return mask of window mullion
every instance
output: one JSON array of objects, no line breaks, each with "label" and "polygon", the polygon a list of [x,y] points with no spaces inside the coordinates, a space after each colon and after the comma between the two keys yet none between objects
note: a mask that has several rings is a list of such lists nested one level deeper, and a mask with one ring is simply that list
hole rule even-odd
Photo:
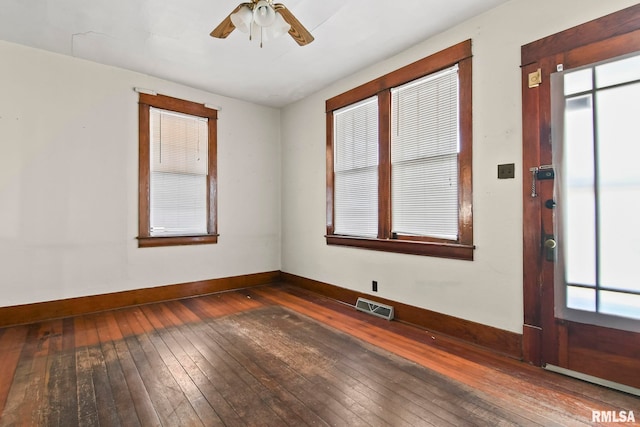
[{"label": "window mullion", "polygon": [[378,146],[379,154],[378,179],[378,239],[389,239],[391,231],[391,152],[390,148],[391,142],[391,116],[390,112],[391,108],[391,98],[389,89],[378,94],[379,132]]}]

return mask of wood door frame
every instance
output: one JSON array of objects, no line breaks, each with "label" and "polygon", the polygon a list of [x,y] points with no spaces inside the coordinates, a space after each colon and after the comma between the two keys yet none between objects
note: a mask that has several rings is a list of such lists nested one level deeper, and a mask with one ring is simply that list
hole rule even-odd
[{"label": "wood door frame", "polygon": [[526,361],[538,366],[551,362],[557,362],[553,357],[563,357],[550,355],[548,349],[543,348],[543,333],[556,335],[554,339],[561,339],[553,328],[553,315],[549,315],[548,310],[553,310],[553,293],[542,293],[542,279],[550,266],[544,264],[542,249],[541,223],[543,214],[552,214],[542,209],[540,197],[531,197],[531,191],[533,178],[529,168],[550,163],[551,159],[542,158],[540,147],[541,141],[550,141],[550,116],[545,112],[540,110],[539,106],[550,99],[550,84],[547,78],[538,87],[528,88],[528,74],[539,69],[547,70],[544,74],[549,75],[549,68],[563,62],[564,53],[582,46],[600,42],[633,32],[640,29],[640,4],[622,10],[525,45],[521,49],[523,124],[523,291],[524,314],[523,337],[523,356]]}]

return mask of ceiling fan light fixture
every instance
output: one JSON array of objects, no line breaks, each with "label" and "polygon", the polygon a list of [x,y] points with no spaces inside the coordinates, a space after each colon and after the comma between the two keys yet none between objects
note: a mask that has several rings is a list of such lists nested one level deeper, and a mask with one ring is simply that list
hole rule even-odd
[{"label": "ceiling fan light fixture", "polygon": [[268,1],[264,0],[259,0],[254,8],[253,14],[253,18],[255,23],[262,27],[269,27],[275,23],[276,19],[276,13],[272,5]]},{"label": "ceiling fan light fixture", "polygon": [[249,33],[249,40],[260,39],[260,46],[264,40],[270,40],[288,33],[300,46],[304,46],[314,41],[313,35],[308,31],[285,5],[280,3],[274,3],[274,0],[247,0],[241,3],[209,34],[213,37],[224,39],[237,28],[242,32]]},{"label": "ceiling fan light fixture", "polygon": [[239,30],[244,33],[250,33],[252,23],[253,19],[253,13],[249,7],[243,5],[237,12],[230,15],[231,21],[235,27]]}]

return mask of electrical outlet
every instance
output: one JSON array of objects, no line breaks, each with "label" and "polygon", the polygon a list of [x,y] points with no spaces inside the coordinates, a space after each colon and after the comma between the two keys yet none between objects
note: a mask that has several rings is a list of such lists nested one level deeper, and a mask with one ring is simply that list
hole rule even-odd
[{"label": "electrical outlet", "polygon": [[373,292],[377,292],[378,290],[378,285],[377,281],[373,280],[375,281],[372,281],[372,290]]},{"label": "electrical outlet", "polygon": [[509,164],[504,164],[498,165],[498,179],[504,179],[515,178],[515,165],[516,164],[513,163]]}]

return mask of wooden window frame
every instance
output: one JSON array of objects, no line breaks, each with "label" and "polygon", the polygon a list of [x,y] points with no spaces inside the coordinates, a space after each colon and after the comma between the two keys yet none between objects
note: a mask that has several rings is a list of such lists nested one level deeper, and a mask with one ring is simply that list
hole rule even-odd
[{"label": "wooden window frame", "polygon": [[[218,238],[217,229],[217,110],[209,108],[204,105],[163,95],[153,95],[141,93],[139,99],[139,185],[138,198],[139,202],[138,241],[138,247],[150,247],[217,243]],[[208,123],[208,164],[207,187],[207,233],[200,235],[170,236],[151,236],[150,229],[150,146],[151,142],[150,129],[150,107],[206,118]]]},{"label": "wooden window frame", "polygon": [[[340,245],[382,251],[468,260],[473,260],[474,248],[473,241],[472,196],[472,40],[467,40],[327,100],[326,106],[326,242],[330,245]],[[459,185],[459,235],[457,241],[452,241],[425,237],[391,236],[391,112],[391,89],[417,79],[455,65],[459,65],[459,106],[460,122]],[[378,96],[379,117],[378,218],[378,238],[353,237],[334,234],[334,134],[333,117],[334,111],[373,96]]]}]

